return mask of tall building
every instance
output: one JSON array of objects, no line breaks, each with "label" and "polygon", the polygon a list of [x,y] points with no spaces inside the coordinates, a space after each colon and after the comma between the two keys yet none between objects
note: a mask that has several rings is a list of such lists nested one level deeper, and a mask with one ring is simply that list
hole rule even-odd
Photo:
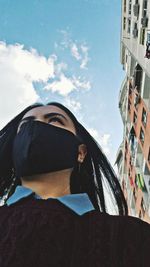
[{"label": "tall building", "polygon": [[120,182],[128,204],[130,215],[138,217],[146,221],[150,222],[150,0],[122,0],[122,14],[121,37],[121,63],[125,72],[125,78],[122,83],[119,98],[119,107],[124,127],[124,132],[123,141],[118,150],[116,161],[118,168]]}]

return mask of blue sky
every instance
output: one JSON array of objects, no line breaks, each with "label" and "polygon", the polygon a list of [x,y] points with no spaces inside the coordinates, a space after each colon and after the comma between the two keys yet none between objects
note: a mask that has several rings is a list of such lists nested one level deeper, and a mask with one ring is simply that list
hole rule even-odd
[{"label": "blue sky", "polygon": [[0,0],[0,39],[1,43],[0,48],[0,86],[1,90],[0,111],[1,127],[10,119],[25,107],[35,101],[42,101],[44,102],[56,100],[68,106],[78,118],[97,140],[103,148],[111,162],[114,162],[116,153],[122,139],[122,124],[118,108],[118,97],[121,83],[125,75],[120,64],[120,41],[121,1],[117,0],[36,0],[28,0],[24,1],[14,0]]}]

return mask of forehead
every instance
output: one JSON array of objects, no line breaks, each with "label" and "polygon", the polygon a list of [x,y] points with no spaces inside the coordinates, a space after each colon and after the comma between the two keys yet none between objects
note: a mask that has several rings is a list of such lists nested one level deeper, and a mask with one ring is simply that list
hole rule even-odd
[{"label": "forehead", "polygon": [[27,112],[23,117],[24,118],[31,116],[40,117],[41,117],[48,113],[57,113],[61,114],[65,116],[67,120],[67,122],[75,128],[75,126],[73,122],[69,116],[65,111],[58,107],[53,105],[45,105],[47,106],[36,107]]}]

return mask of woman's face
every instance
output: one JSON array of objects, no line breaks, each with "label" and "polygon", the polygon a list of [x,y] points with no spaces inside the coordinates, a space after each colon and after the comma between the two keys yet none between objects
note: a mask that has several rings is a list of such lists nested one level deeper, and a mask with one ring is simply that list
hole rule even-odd
[{"label": "woman's face", "polygon": [[29,120],[36,120],[40,121],[53,125],[57,127],[63,128],[70,131],[71,132],[76,135],[76,130],[74,124],[70,118],[65,111],[58,107],[53,105],[48,105],[46,106],[36,107],[27,112],[22,119],[18,127],[18,132],[19,132],[21,125]]},{"label": "woman's face", "polygon": [[[67,130],[71,132],[75,135],[76,135],[76,130],[73,122],[67,114],[67,113],[60,108],[56,106],[52,105],[46,105],[48,106],[43,106],[34,108],[27,112],[22,119],[18,127],[18,131],[16,132],[19,132],[21,125],[29,120],[36,120],[41,121],[45,123],[53,125]],[[87,153],[87,149],[85,144],[81,144],[78,148],[78,160],[81,164],[83,162],[85,157]]]}]

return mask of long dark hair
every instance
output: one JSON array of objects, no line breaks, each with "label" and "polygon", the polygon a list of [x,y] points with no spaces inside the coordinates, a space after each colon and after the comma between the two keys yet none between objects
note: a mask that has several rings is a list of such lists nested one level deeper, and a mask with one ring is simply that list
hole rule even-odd
[{"label": "long dark hair", "polygon": [[[60,108],[66,112],[72,120],[75,126],[77,135],[82,139],[87,148],[87,154],[81,166],[77,163],[72,172],[70,179],[70,190],[72,194],[84,192],[87,193],[96,210],[107,212],[106,198],[104,190],[104,185],[106,182],[109,189],[109,194],[112,195],[112,201],[115,200],[119,215],[127,215],[128,211],[127,204],[122,191],[118,180],[114,171],[109,162],[98,143],[94,139],[82,125],[78,121],[72,113],[71,111],[61,104],[56,102],[51,102],[46,105],[54,105]],[[18,115],[5,126],[0,132],[0,196],[5,202],[12,194],[15,190],[16,186],[21,184],[21,180],[16,179],[13,166],[12,153],[12,147],[14,138],[16,134],[19,123],[23,116],[30,110],[36,107],[43,106],[41,103],[37,103],[26,108]]]}]

